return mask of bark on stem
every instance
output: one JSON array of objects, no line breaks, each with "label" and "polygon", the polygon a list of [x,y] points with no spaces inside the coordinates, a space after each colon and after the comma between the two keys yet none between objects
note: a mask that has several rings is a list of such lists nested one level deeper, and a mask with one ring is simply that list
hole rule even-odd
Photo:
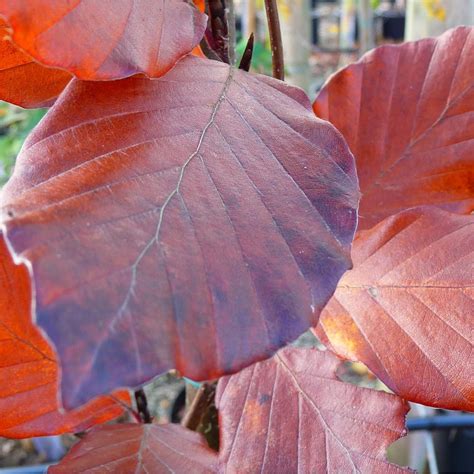
[{"label": "bark on stem", "polygon": [[236,42],[236,37],[235,14],[234,5],[233,0],[226,0],[226,12],[228,35],[228,51],[229,63],[231,66],[235,66],[236,60],[235,54]]},{"label": "bark on stem", "polygon": [[278,13],[277,0],[265,0],[265,6],[269,31],[270,41],[272,56],[272,61],[273,77],[280,80],[284,80],[284,66],[283,49],[280,25],[279,17]]},{"label": "bark on stem", "polygon": [[213,399],[215,392],[215,386],[205,383],[203,383],[197,392],[190,406],[181,423],[185,427],[192,430],[196,430],[209,406]]}]

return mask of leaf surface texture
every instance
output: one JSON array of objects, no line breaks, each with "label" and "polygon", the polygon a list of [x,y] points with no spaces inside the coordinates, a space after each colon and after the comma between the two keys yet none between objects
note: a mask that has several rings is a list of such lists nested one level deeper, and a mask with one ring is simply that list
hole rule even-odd
[{"label": "leaf surface texture", "polygon": [[34,279],[37,320],[58,349],[63,371],[62,391],[64,404],[70,408],[119,386],[136,386],[172,368],[197,381],[236,371],[271,354],[316,323],[318,315],[331,296],[341,275],[350,265],[349,249],[355,229],[358,189],[353,160],[345,142],[330,124],[316,119],[303,92],[272,79],[246,73],[213,61],[188,56],[164,77],[153,81],[138,77],[107,83],[73,82],[24,145],[14,175],[3,192],[3,217],[8,239],[18,258],[30,262]]}]

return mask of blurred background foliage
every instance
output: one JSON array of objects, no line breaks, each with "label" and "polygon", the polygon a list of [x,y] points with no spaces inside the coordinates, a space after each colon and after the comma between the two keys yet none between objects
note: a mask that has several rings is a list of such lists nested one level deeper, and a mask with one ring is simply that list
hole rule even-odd
[{"label": "blurred background foliage", "polygon": [[[272,73],[272,57],[268,41],[264,42],[259,40],[255,40],[252,57],[252,71],[270,76]],[[239,60],[239,62],[245,50],[247,43],[247,38],[241,38],[236,45],[236,55]]]},{"label": "blurred background foliage", "polygon": [[12,171],[15,160],[26,137],[46,113],[46,109],[26,110],[20,108],[4,102],[0,102],[0,186],[2,186],[8,179]]}]

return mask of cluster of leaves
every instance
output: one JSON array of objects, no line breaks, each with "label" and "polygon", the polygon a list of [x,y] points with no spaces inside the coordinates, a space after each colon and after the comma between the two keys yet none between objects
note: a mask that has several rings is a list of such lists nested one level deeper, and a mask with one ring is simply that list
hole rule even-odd
[{"label": "cluster of leaves", "polygon": [[[436,39],[377,49],[331,78],[312,107],[303,92],[284,83],[193,54],[206,29],[206,15],[184,1],[129,0],[0,0],[0,14],[4,19],[1,41],[0,98],[27,107],[54,105],[23,145],[14,173],[1,194],[0,291],[0,344],[2,383],[0,390],[0,436],[19,437],[81,431],[96,425],[51,472],[215,472],[310,472],[405,472],[384,460],[386,447],[405,432],[406,399],[436,406],[468,410],[474,409],[472,346],[474,216],[474,86],[474,29],[457,28]],[[220,422],[220,452],[211,451],[199,436],[179,426],[147,424],[100,425],[118,415],[130,401],[122,387],[137,387],[171,368],[197,381],[220,378],[216,399]],[[332,352],[343,358],[364,361],[397,395],[376,392],[342,383],[335,375],[340,360]],[[328,346],[328,352],[283,347],[311,326]],[[360,197],[359,222],[353,248],[353,270],[350,255]]]}]

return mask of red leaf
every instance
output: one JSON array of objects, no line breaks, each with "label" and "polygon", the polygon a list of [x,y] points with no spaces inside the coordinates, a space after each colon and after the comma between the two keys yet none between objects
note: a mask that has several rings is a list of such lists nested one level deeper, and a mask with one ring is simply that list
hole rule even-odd
[{"label": "red leaf", "polygon": [[9,37],[6,25],[0,18],[0,99],[27,108],[37,108],[51,105],[54,100],[61,92],[70,80],[71,76],[67,73],[63,71],[46,68],[36,63],[27,55],[16,48],[12,43]]},{"label": "red leaf", "polygon": [[383,46],[365,55],[359,62],[344,69],[331,78],[321,92],[313,106],[317,115],[332,122],[343,134],[356,158],[362,194],[359,229],[368,229],[385,218],[407,208],[427,204],[431,204],[455,210],[468,211],[474,208],[474,161],[473,157],[474,131],[474,28],[461,27],[450,31],[435,39],[428,39],[396,46]]},{"label": "red leaf", "polygon": [[126,77],[139,73],[158,78],[170,70],[181,57],[192,51],[202,38],[207,24],[207,17],[183,0],[0,0],[0,14],[4,16],[12,27],[14,42],[38,61],[46,65],[64,69],[85,80],[108,80]]},{"label": "red leaf", "polygon": [[38,323],[45,329],[60,354],[63,371],[62,393],[65,406],[72,407],[118,386],[135,386],[173,367],[196,381],[233,372],[271,354],[313,325],[344,271],[350,266],[349,248],[355,227],[358,192],[352,157],[341,137],[330,124],[317,120],[302,92],[270,78],[254,76],[221,63],[189,56],[180,62],[166,77],[151,81],[141,77],[107,83],[73,82],[27,141],[19,158],[14,176],[4,190],[7,237],[17,256],[31,263],[35,284]]},{"label": "red leaf", "polygon": [[350,359],[362,361],[397,394],[407,399],[428,405],[474,411],[474,367],[471,362],[474,342],[472,319],[474,312],[474,218],[450,213],[437,209],[410,210],[387,219],[373,229],[360,234],[353,246],[354,269],[344,275],[333,298],[322,314],[317,333],[340,355]]},{"label": "red leaf", "polygon": [[87,434],[83,440],[76,445],[72,449],[58,465],[49,468],[48,473],[52,474],[91,473],[103,473],[107,472],[124,473],[151,473],[155,474],[172,472],[181,473],[207,473],[216,472],[217,462],[217,453],[208,448],[201,436],[178,425],[132,424],[120,424],[100,427]]},{"label": "red leaf", "polygon": [[248,368],[236,375],[222,379],[219,383],[216,402],[220,417],[221,441],[220,461],[226,473],[243,472],[291,473],[296,472],[382,472],[391,473],[408,471],[385,461],[385,453],[387,446],[406,433],[404,426],[408,405],[399,398],[389,394],[362,388],[339,381],[334,374],[340,362],[331,353],[291,347],[282,350],[271,359]]},{"label": "red leaf", "polygon": [[[61,412],[57,401],[58,371],[55,355],[37,329],[30,321],[30,305],[31,297],[28,273],[25,266],[14,264],[5,245],[4,240],[0,233],[0,381],[0,437],[20,438],[82,431],[92,426],[117,417],[122,414],[123,409],[109,397],[103,397],[81,408],[65,414]],[[129,401],[129,393],[124,391],[115,395],[125,403]]]},{"label": "red leaf", "polygon": [[205,0],[194,0],[194,4],[198,10],[204,13],[206,8]]}]

